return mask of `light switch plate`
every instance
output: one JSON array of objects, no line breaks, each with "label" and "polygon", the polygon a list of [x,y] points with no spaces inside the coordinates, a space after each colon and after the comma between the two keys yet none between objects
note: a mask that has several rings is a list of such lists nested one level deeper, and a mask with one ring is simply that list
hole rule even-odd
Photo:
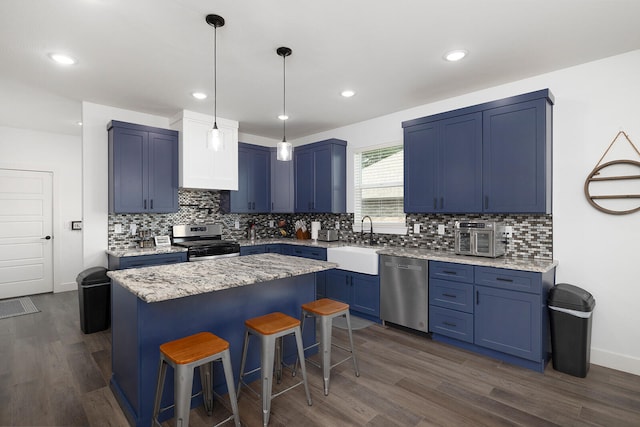
[{"label": "light switch plate", "polygon": [[236,219],[234,226],[235,224],[235,228],[236,230],[240,229],[240,222],[237,220]]},{"label": "light switch plate", "polygon": [[114,233],[117,234],[121,234],[123,233],[122,224],[117,223],[115,224],[114,225]]},{"label": "light switch plate", "polygon": [[130,233],[131,235],[135,235],[137,230],[137,225],[135,224],[130,224]]},{"label": "light switch plate", "polygon": [[335,221],[335,229],[338,230],[340,229],[340,221]]},{"label": "light switch plate", "polygon": [[443,224],[439,224],[438,227],[438,235],[444,235],[445,233],[445,226]]},{"label": "light switch plate", "polygon": [[421,224],[414,224],[414,231],[413,229],[414,234],[419,234],[421,229]]},{"label": "light switch plate", "polygon": [[270,228],[274,228],[275,224],[276,223],[272,220],[269,221],[269,226]]}]

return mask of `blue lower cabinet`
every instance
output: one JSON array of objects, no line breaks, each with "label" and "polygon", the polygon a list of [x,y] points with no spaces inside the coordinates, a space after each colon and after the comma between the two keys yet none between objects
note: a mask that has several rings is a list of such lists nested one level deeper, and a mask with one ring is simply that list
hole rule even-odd
[{"label": "blue lower cabinet", "polygon": [[431,261],[430,266],[429,291],[429,328],[435,340],[449,343],[520,366],[543,372],[549,358],[548,337],[549,324],[546,303],[548,291],[555,284],[555,269],[542,273],[479,266],[459,265],[457,269],[455,264]]},{"label": "blue lower cabinet", "polygon": [[265,245],[254,245],[252,246],[241,246],[240,251],[240,256],[259,254],[265,253],[266,247],[265,249]]},{"label": "blue lower cabinet", "polygon": [[108,257],[108,270],[114,270],[144,267],[158,265],[178,263],[187,261],[187,252],[176,252],[174,253],[148,255],[132,256],[118,257],[110,255]]},{"label": "blue lower cabinet", "polygon": [[326,261],[327,259],[326,248],[314,247],[305,246],[297,245],[291,245],[291,251],[290,255],[313,259]]},{"label": "blue lower cabinet", "polygon": [[336,269],[326,271],[325,293],[325,297],[343,302],[350,305],[350,311],[355,314],[375,321],[379,321],[380,313],[380,285],[379,276],[370,275]]}]

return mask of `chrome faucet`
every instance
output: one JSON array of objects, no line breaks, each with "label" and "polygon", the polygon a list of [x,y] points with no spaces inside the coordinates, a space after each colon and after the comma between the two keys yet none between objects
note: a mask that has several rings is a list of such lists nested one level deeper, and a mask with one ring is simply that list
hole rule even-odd
[{"label": "chrome faucet", "polygon": [[372,220],[370,216],[366,215],[367,216],[362,217],[361,224],[361,238],[363,237],[364,229],[363,225],[366,218],[368,218],[370,222],[369,240],[369,244],[372,245],[373,245],[373,227]]}]

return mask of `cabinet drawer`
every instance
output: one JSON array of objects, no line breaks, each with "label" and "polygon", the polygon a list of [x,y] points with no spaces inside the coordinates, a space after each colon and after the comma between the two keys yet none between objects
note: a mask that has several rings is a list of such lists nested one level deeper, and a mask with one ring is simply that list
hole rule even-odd
[{"label": "cabinet drawer", "polygon": [[510,290],[539,294],[541,293],[542,286],[540,273],[514,270],[485,267],[475,267],[475,284]]},{"label": "cabinet drawer", "polygon": [[460,283],[430,278],[429,283],[429,303],[436,306],[452,309],[469,313],[473,313],[473,284]]},{"label": "cabinet drawer", "polygon": [[326,261],[327,257],[325,248],[313,248],[302,246],[293,246],[292,253],[293,256],[297,256],[307,258]]},{"label": "cabinet drawer", "polygon": [[429,306],[429,324],[431,332],[457,339],[466,342],[473,343],[473,338],[474,322],[472,314],[456,311],[434,306]]},{"label": "cabinet drawer", "polygon": [[265,245],[256,245],[252,246],[242,246],[240,249],[240,256],[259,254],[265,253]]},{"label": "cabinet drawer", "polygon": [[466,283],[473,283],[474,279],[474,267],[470,265],[433,261],[431,261],[429,265],[429,277],[434,278]]}]

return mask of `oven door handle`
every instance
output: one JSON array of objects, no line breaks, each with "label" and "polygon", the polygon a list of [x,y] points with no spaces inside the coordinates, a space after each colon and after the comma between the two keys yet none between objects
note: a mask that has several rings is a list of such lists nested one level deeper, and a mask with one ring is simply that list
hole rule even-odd
[{"label": "oven door handle", "polygon": [[238,251],[233,253],[218,255],[213,255],[197,257],[191,257],[187,260],[190,262],[193,262],[210,260],[224,258],[232,257],[236,257],[240,255]]}]

